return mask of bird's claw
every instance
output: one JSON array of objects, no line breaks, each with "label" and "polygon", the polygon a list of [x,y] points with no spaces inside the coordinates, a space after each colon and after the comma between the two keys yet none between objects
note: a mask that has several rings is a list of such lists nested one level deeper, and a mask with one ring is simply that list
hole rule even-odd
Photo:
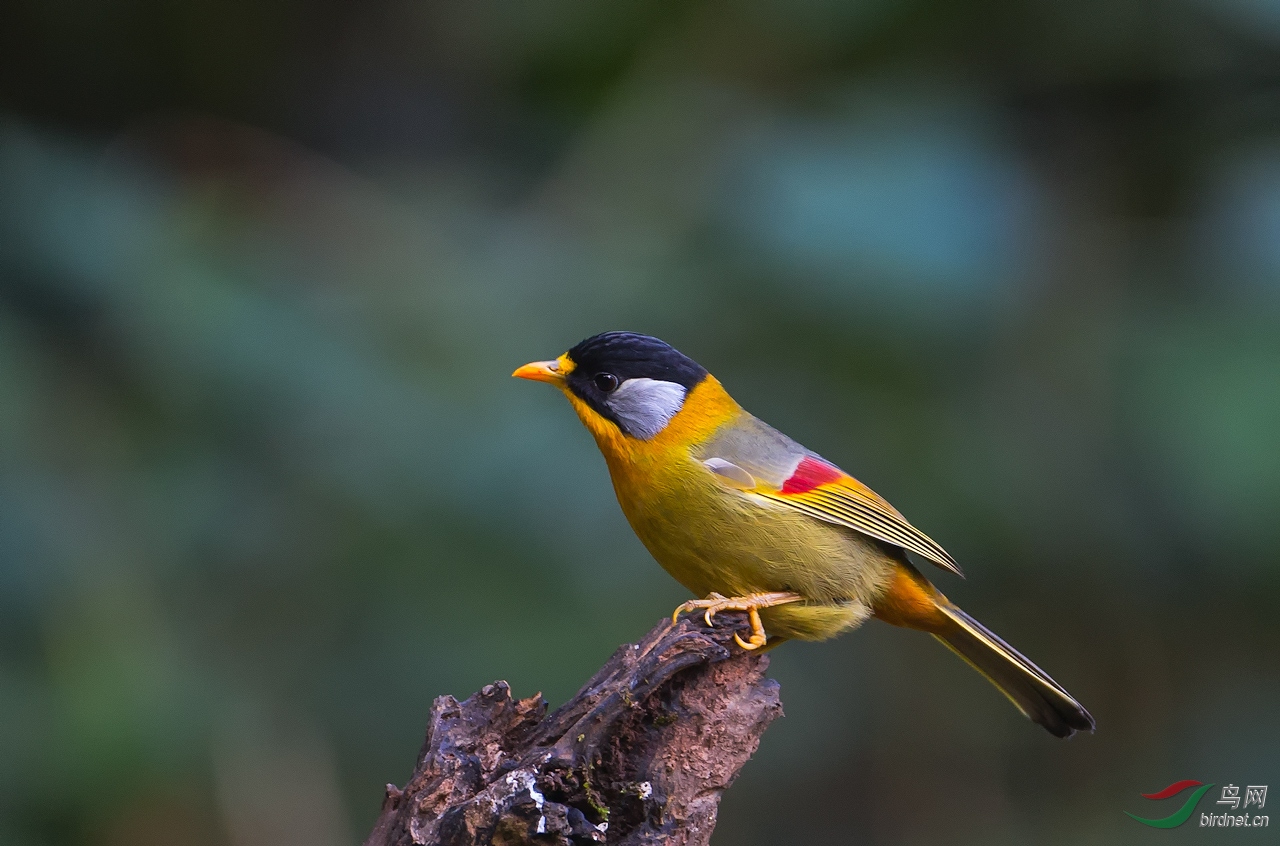
[{"label": "bird's claw", "polygon": [[753,631],[748,641],[743,641],[738,632],[734,632],[734,640],[743,650],[752,651],[761,647],[767,643],[767,638],[762,629],[759,633]]},{"label": "bird's claw", "polygon": [[677,622],[680,614],[700,609],[704,610],[704,621],[709,628],[714,626],[714,616],[721,611],[747,611],[752,633],[748,640],[743,640],[736,631],[733,638],[743,650],[752,651],[767,644],[767,638],[759,614],[760,609],[803,600],[800,595],[790,592],[772,592],[756,593],[738,597],[727,597],[713,591],[704,599],[687,601],[676,608],[672,617],[673,623]]},{"label": "bird's claw", "polygon": [[711,619],[714,614],[713,606],[715,602],[722,601],[726,599],[723,595],[712,591],[705,600],[690,600],[683,603],[674,610],[672,617],[672,624],[678,622],[679,616],[683,613],[691,612],[700,608],[706,608],[704,619],[709,627],[713,625]]}]

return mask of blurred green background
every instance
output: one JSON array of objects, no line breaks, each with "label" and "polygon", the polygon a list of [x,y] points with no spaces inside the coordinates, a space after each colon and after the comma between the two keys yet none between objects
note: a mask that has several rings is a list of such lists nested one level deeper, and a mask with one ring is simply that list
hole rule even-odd
[{"label": "blurred green background", "polygon": [[943,590],[1050,671],[1094,712],[1100,731],[1063,744],[1024,720],[978,676],[927,637],[875,624],[828,644],[788,644],[772,656],[787,710],[723,803],[717,844],[959,844],[1227,842],[1246,833],[1148,830],[1122,815],[1172,812],[1138,797],[1179,779],[1273,785],[1280,777],[1280,4],[1263,0],[743,0],[739,2],[391,2],[10,0],[0,11],[0,844],[242,845],[354,843],[369,830],[386,784],[407,778],[433,696],[465,696],[498,677],[562,703],[621,642],[636,639],[686,596],[631,536],[592,441],[556,392],[508,378],[512,368],[610,328],[656,333],[709,367],[746,407],[868,482],[956,555],[970,579],[935,574]]}]

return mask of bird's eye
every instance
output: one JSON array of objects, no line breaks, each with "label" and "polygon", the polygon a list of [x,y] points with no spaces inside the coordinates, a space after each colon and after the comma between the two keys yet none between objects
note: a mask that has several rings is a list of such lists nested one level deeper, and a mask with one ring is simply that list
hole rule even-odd
[{"label": "bird's eye", "polygon": [[606,372],[600,372],[594,378],[594,384],[601,392],[606,393],[611,392],[617,388],[619,384],[619,380],[614,374]]}]

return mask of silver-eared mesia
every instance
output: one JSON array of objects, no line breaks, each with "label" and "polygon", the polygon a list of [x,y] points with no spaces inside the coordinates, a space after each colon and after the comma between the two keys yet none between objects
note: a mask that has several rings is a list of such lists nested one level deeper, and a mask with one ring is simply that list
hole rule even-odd
[{"label": "silver-eared mesia", "polygon": [[717,611],[747,611],[752,633],[738,644],[749,651],[787,639],[820,640],[857,627],[869,617],[932,634],[989,679],[1023,714],[1060,738],[1096,727],[1093,718],[1060,684],[950,601],[907,559],[908,552],[955,573],[961,572],[949,554],[866,485],[742,409],[706,369],[657,338],[626,332],[610,332],[586,339],[553,361],[530,362],[512,375],[552,384],[563,391],[605,457],[619,503],[636,534],[659,563],[698,598],[682,604],[675,612],[701,610],[710,625]]}]

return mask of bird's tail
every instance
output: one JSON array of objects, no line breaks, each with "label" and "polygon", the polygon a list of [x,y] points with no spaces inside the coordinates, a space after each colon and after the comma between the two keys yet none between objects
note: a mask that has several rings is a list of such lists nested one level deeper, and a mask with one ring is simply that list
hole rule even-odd
[{"label": "bird's tail", "polygon": [[1067,738],[1079,730],[1095,730],[1095,721],[1085,708],[1047,674],[1015,649],[951,602],[911,567],[894,581],[889,602],[877,605],[876,614],[890,623],[926,630],[986,677],[1026,716],[1058,737]]},{"label": "bird's tail", "polygon": [[961,609],[944,600],[938,608],[953,624],[933,635],[987,678],[1026,716],[1058,737],[1067,738],[1079,730],[1095,730],[1095,720],[1066,690],[1028,659]]}]

